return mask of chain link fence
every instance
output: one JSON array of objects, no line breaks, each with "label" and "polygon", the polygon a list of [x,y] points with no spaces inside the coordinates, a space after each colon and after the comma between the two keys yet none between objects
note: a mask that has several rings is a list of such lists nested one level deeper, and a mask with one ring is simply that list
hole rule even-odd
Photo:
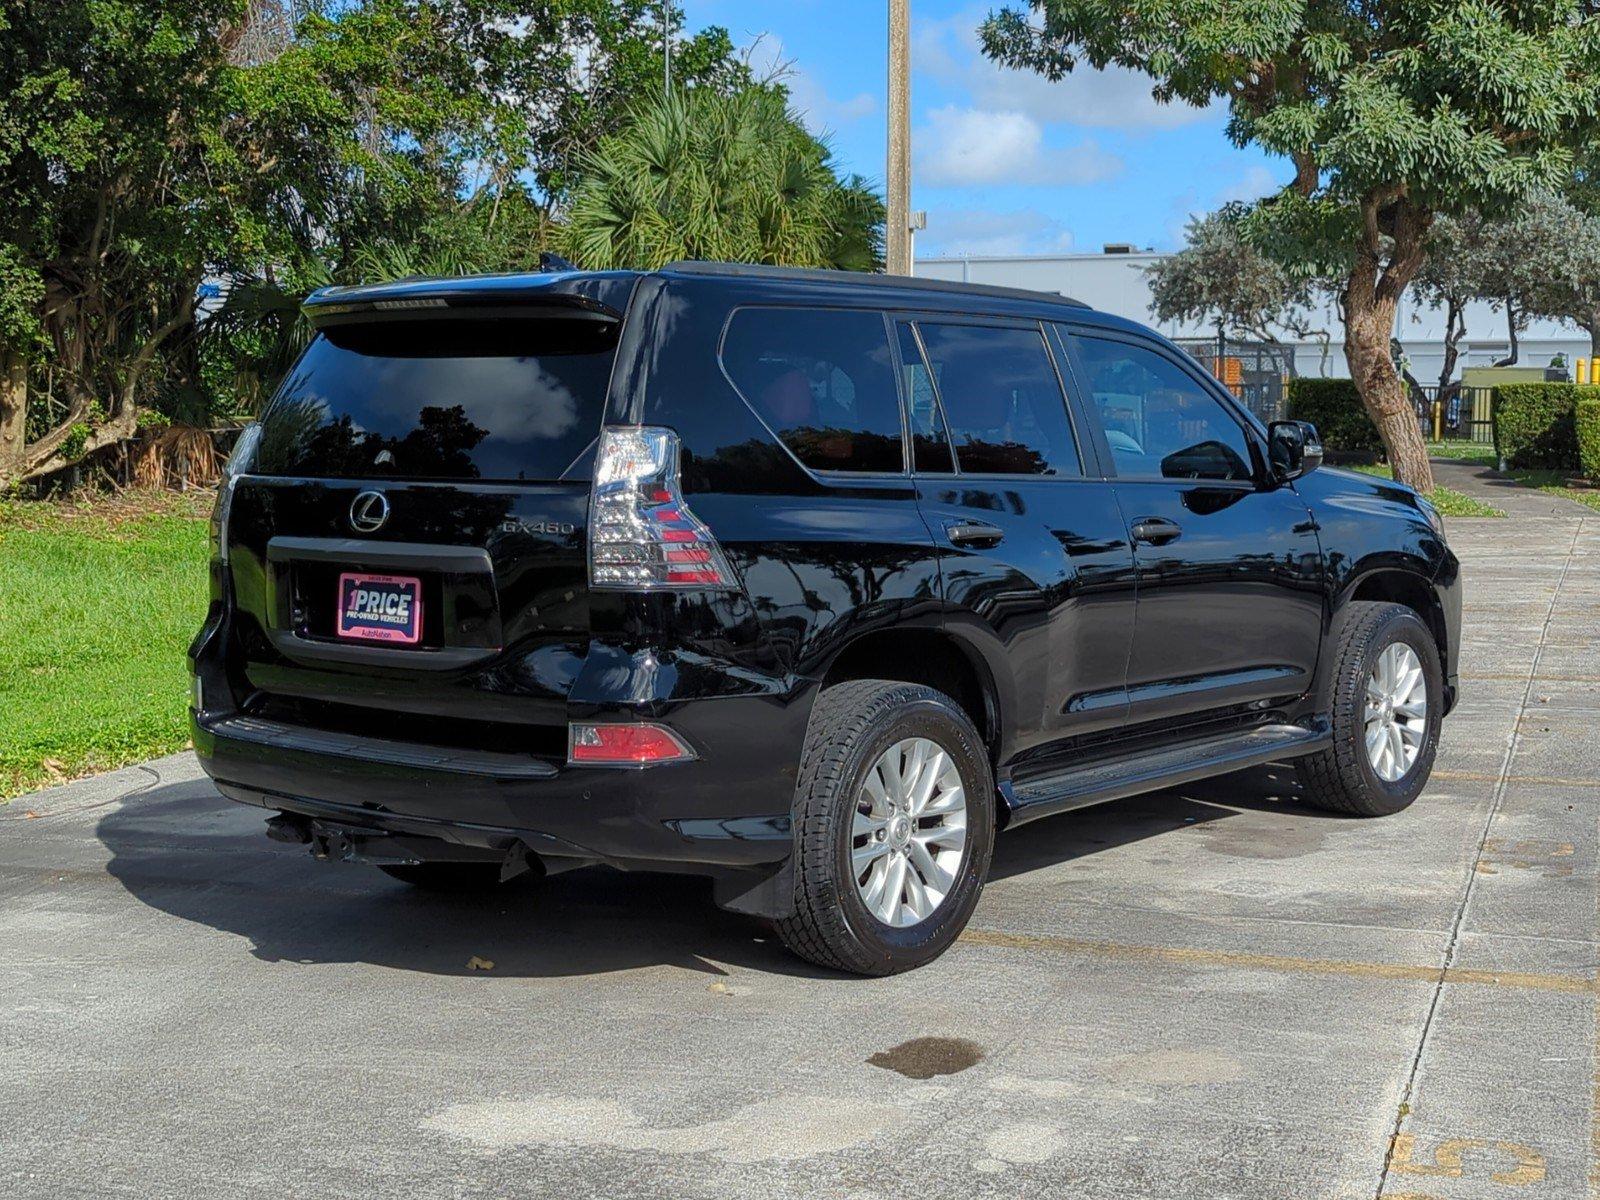
[{"label": "chain link fence", "polygon": [[1294,347],[1267,343],[1214,339],[1179,341],[1178,345],[1222,382],[1251,412],[1265,423],[1286,417],[1287,380],[1294,375]]}]

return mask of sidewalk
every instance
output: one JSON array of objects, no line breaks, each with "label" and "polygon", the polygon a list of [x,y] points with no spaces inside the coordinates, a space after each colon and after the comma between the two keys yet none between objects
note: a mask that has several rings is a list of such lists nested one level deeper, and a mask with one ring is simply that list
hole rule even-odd
[{"label": "sidewalk", "polygon": [[1522,485],[1488,467],[1473,463],[1435,460],[1432,465],[1436,484],[1448,487],[1503,510],[1508,517],[1559,518],[1570,519],[1594,513],[1576,502]]}]

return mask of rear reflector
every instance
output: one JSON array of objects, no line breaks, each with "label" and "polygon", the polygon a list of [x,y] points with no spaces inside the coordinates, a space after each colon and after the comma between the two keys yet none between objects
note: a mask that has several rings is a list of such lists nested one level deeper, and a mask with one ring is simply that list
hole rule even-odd
[{"label": "rear reflector", "polygon": [[691,760],[696,757],[684,741],[667,727],[645,723],[582,724],[574,723],[569,726],[569,762],[574,764],[643,766]]},{"label": "rear reflector", "polygon": [[603,428],[598,448],[589,523],[590,583],[593,588],[617,590],[697,589],[718,590],[735,587],[732,573],[716,540],[685,504],[679,485],[679,441],[673,430],[643,426]]}]

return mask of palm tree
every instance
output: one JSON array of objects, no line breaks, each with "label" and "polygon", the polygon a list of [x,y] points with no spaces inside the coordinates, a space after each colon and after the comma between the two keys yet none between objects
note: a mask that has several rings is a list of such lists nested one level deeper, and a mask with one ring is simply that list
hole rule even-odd
[{"label": "palm tree", "polygon": [[701,88],[676,92],[643,104],[624,129],[603,139],[584,160],[562,239],[567,255],[586,268],[654,268],[679,258],[870,270],[881,267],[884,205],[860,177],[838,178],[827,147],[806,131],[778,91],[757,87],[728,95]]}]

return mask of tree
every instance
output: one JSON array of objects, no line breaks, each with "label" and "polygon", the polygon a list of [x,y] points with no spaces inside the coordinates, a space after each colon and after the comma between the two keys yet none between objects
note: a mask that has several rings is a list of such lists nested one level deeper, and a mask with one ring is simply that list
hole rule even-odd
[{"label": "tree", "polygon": [[[0,260],[34,300],[22,313],[8,301],[0,356],[6,362],[0,485],[51,471],[133,433],[176,347],[194,338],[201,279],[246,264],[292,263],[323,230],[345,237],[362,226],[419,224],[450,198],[471,164],[506,160],[519,144],[517,115],[483,86],[469,26],[502,20],[508,6],[438,0],[377,0],[304,11],[287,0],[20,0],[0,15],[0,126],[9,134],[0,144]],[[67,401],[63,413],[29,413],[28,376],[43,348]],[[281,31],[286,17],[298,22],[287,41]],[[264,21],[280,32],[260,37]]]},{"label": "tree", "polygon": [[531,133],[529,163],[538,193],[554,207],[564,206],[581,176],[580,161],[606,136],[624,127],[638,98],[659,95],[665,78],[660,25],[665,18],[671,39],[673,87],[708,89],[728,95],[755,83],[746,60],[736,53],[726,29],[712,26],[688,38],[682,37],[683,17],[680,6],[658,0],[565,0],[559,3],[523,4],[516,66],[507,72],[506,86],[516,94]]},{"label": "tree", "polygon": [[627,128],[604,139],[583,161],[583,180],[574,193],[562,241],[569,256],[585,268],[657,267],[675,259],[705,259],[872,270],[882,266],[883,201],[858,178],[839,179],[825,145],[810,135],[787,107],[783,90],[758,85],[730,95],[706,89],[679,90],[639,106]]},{"label": "tree", "polygon": [[1179,321],[1215,325],[1234,336],[1280,345],[1280,329],[1300,338],[1316,337],[1323,343],[1325,363],[1329,333],[1320,327],[1319,282],[1290,272],[1261,252],[1240,230],[1241,207],[1231,206],[1188,222],[1185,248],[1145,268],[1152,294],[1151,312],[1158,321]]},{"label": "tree", "polygon": [[[0,9],[0,257],[0,487],[56,469],[132,433],[147,408],[173,392],[213,386],[227,366],[202,354],[199,285],[208,277],[292,293],[318,278],[347,282],[375,255],[509,267],[536,259],[571,184],[570,162],[624,118],[636,94],[660,88],[663,10],[671,31],[677,78],[711,89],[745,87],[751,73],[720,28],[683,39],[678,6],[638,0],[9,0]],[[66,404],[58,413],[30,405],[31,385],[46,361]]]},{"label": "tree", "polygon": [[1572,198],[1550,189],[1539,189],[1510,211],[1496,218],[1474,212],[1437,218],[1429,234],[1427,262],[1418,275],[1413,289],[1418,298],[1446,315],[1445,357],[1440,378],[1440,398],[1448,398],[1458,357],[1458,344],[1465,332],[1464,311],[1469,301],[1486,300],[1505,315],[1510,350],[1497,365],[1511,365],[1518,357],[1518,338],[1534,317],[1570,321],[1589,333],[1594,351],[1600,354],[1600,219],[1584,211]]},{"label": "tree", "polygon": [[1503,254],[1508,241],[1500,224],[1473,211],[1457,216],[1439,216],[1434,222],[1428,234],[1426,260],[1414,279],[1413,292],[1417,300],[1444,314],[1445,328],[1443,342],[1444,351],[1438,382],[1438,400],[1445,404],[1460,385],[1454,378],[1459,359],[1460,343],[1466,333],[1466,307],[1474,301],[1486,299],[1506,312],[1512,360],[1516,357],[1517,338],[1526,325],[1526,310],[1518,305]]},{"label": "tree", "polygon": [[[1527,316],[1570,321],[1589,334],[1592,354],[1600,358],[1600,217],[1566,196],[1553,192],[1541,192],[1530,200],[1508,239],[1503,254],[1521,306]],[[1579,200],[1586,199],[1581,191],[1576,192]]]},{"label": "tree", "polygon": [[1489,5],[1479,0],[1377,0],[1357,6],[1326,0],[1278,4],[1207,0],[1031,0],[1039,24],[1010,9],[991,16],[981,29],[985,51],[1000,62],[1059,78],[1078,63],[1121,66],[1150,74],[1158,100],[1229,104],[1229,135],[1236,144],[1255,144],[1294,163],[1295,179],[1283,195],[1257,206],[1252,232],[1280,261],[1311,273],[1339,272],[1349,369],[1401,480],[1424,490],[1433,484],[1426,448],[1389,351],[1398,304],[1425,261],[1427,236],[1437,213],[1504,211],[1540,182],[1560,179],[1593,133],[1600,97],[1600,21],[1581,0]]},{"label": "tree", "polygon": [[[23,0],[0,11],[0,192],[0,260],[7,282],[0,336],[0,484],[65,463],[88,448],[132,433],[137,417],[135,398],[163,343],[192,314],[200,261],[229,224],[226,199],[205,179],[209,156],[204,136],[224,55],[218,32],[244,15],[237,0],[188,0],[156,6],[115,0],[92,4]],[[28,419],[28,370],[44,348],[51,352],[66,399],[66,410],[42,429]]]}]

